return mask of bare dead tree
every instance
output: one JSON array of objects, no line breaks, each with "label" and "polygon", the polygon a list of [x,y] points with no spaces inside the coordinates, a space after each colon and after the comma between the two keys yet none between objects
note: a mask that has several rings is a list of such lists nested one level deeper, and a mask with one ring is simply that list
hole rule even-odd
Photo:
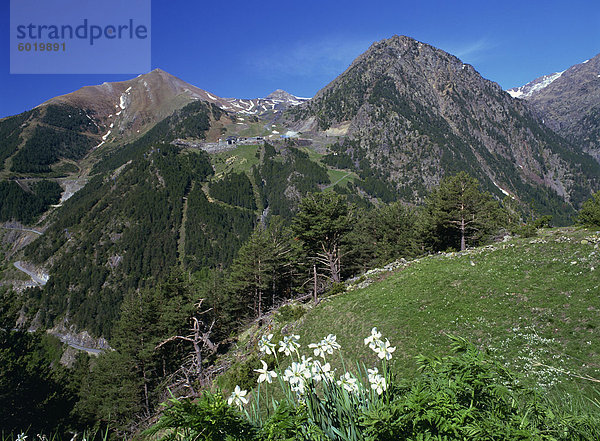
[{"label": "bare dead tree", "polygon": [[327,249],[324,244],[321,244],[323,252],[316,255],[316,260],[328,269],[326,270],[330,273],[330,277],[333,283],[339,283],[341,280],[341,259],[342,255],[340,252],[339,246],[336,244],[331,247],[331,249]]},{"label": "bare dead tree", "polygon": [[[193,386],[194,381],[204,384],[203,354],[209,356],[216,353],[220,343],[214,343],[210,337],[215,323],[214,319],[208,327],[195,315],[191,320],[190,334],[186,335],[175,335],[159,343],[155,348],[156,350],[169,343],[178,340],[184,341],[192,344],[194,350],[190,355],[191,363],[186,363],[176,372],[180,379],[175,379],[173,386],[178,386],[183,385],[191,389],[195,393]],[[204,315],[213,309],[210,309],[200,312],[198,316]],[[204,299],[201,299],[196,306],[199,310]]]}]

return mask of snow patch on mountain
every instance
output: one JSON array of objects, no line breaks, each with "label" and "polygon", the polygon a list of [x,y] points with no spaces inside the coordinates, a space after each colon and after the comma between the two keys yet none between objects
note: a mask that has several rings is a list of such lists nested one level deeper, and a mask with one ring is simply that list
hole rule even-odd
[{"label": "snow patch on mountain", "polygon": [[[279,89],[263,98],[246,99],[232,98],[226,98],[222,99],[228,104],[217,103],[222,109],[227,110],[234,108],[234,112],[239,114],[254,115],[260,115],[270,111],[275,112],[283,110],[292,106],[296,106],[310,99],[308,98],[298,97]],[[213,97],[208,93],[209,99]]]},{"label": "snow patch on mountain", "polygon": [[514,199],[514,196],[513,196],[506,190],[499,186],[496,182],[492,180],[492,183],[505,195],[510,197]]},{"label": "snow patch on mountain", "polygon": [[546,75],[541,77],[523,86],[507,90],[508,93],[514,98],[524,99],[529,97],[535,93],[545,88],[562,76],[564,71]]}]

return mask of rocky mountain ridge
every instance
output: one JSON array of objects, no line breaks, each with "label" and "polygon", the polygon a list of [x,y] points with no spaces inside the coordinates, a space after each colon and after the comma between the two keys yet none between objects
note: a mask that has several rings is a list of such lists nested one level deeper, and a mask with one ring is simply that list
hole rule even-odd
[{"label": "rocky mountain ridge", "polygon": [[569,68],[563,72],[539,78],[519,88],[510,89],[508,92],[514,96],[525,100],[543,120],[546,125],[572,142],[575,147],[591,155],[600,162],[600,54],[592,58]]},{"label": "rocky mountain ridge", "polygon": [[65,104],[85,110],[91,115],[103,132],[102,141],[108,141],[118,137],[130,138],[145,131],[158,122],[191,102],[199,100],[211,103],[226,111],[238,114],[253,115],[261,115],[268,112],[279,112],[303,102],[308,98],[300,98],[279,89],[263,98],[246,99],[232,98],[223,98],[192,85],[160,69],[155,69],[147,74],[141,75],[131,80],[84,87],[74,92],[53,98],[43,103],[38,108],[54,104]]},{"label": "rocky mountain ridge", "polygon": [[295,96],[278,88],[277,90],[268,95],[264,98],[247,99],[225,98],[227,105],[221,105],[217,103],[223,110],[234,112],[240,114],[263,116],[269,113],[276,113],[281,112],[293,106],[296,106],[310,99]]},{"label": "rocky mountain ridge", "polygon": [[564,71],[560,72],[557,72],[547,75],[542,76],[523,86],[518,87],[509,89],[507,91],[512,97],[525,99],[530,97],[535,94],[542,89],[550,85],[554,81],[560,77],[564,72]]},{"label": "rocky mountain ridge", "polygon": [[[138,139],[168,117],[194,102],[201,102],[213,105],[225,112],[232,122],[237,116],[252,116],[254,121],[258,117],[274,120],[281,111],[306,101],[281,90],[276,90],[267,97],[251,99],[223,98],[196,87],[160,69],[156,69],[148,73],[126,81],[84,87],[71,93],[55,97],[39,105],[30,111],[0,120],[0,170],[7,169],[6,177],[25,177],[32,173],[43,173],[58,176],[65,176],[64,171],[72,173],[78,170],[76,164],[86,159],[86,171],[101,158]],[[222,120],[219,124],[214,120],[210,123],[212,130],[202,130],[205,138],[215,141],[228,131],[223,127],[229,122]]]}]

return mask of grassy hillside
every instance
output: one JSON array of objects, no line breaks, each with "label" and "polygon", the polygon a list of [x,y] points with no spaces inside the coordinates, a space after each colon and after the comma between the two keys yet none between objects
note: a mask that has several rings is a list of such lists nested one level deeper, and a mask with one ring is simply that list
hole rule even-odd
[{"label": "grassy hillside", "polygon": [[[284,328],[284,334],[292,332],[300,335],[304,354],[310,355],[306,344],[318,341],[330,333],[337,334],[347,366],[358,360],[372,366],[376,359],[372,351],[362,344],[364,339],[375,325],[397,348],[394,354],[393,369],[402,377],[414,376],[416,367],[415,358],[418,354],[442,356],[450,353],[448,334],[463,337],[497,357],[509,367],[545,389],[574,392],[598,386],[597,382],[582,377],[600,378],[600,234],[585,230],[555,229],[542,231],[537,238],[517,239],[459,253],[438,254],[409,262],[398,262],[380,270],[372,270],[351,285],[348,292],[327,298],[309,311],[295,324]],[[280,314],[271,325],[277,334],[278,323],[283,321]],[[331,360],[335,366],[341,367],[339,361]]]}]

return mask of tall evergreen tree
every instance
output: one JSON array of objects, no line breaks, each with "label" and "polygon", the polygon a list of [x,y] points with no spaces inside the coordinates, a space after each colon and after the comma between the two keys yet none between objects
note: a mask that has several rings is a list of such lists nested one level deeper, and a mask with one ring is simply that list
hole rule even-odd
[{"label": "tall evergreen tree", "polygon": [[153,356],[154,347],[157,343],[157,331],[156,327],[159,321],[158,310],[155,294],[153,290],[144,289],[130,292],[124,299],[121,309],[121,316],[116,325],[114,343],[115,349],[125,355],[131,357],[135,365],[135,371],[140,378],[143,391],[143,408],[145,412],[150,412],[150,392],[152,379],[156,374],[156,365]]},{"label": "tall evergreen tree", "polygon": [[53,359],[43,341],[45,337],[42,333],[31,333],[0,328],[0,428],[8,434],[12,431],[23,432],[30,430],[36,433],[55,430],[65,423],[74,404],[74,398],[69,392],[66,378],[60,374],[63,366],[54,366],[58,361]]},{"label": "tall evergreen tree", "polygon": [[248,307],[250,304],[253,311],[253,316],[260,318],[262,316],[265,291],[268,289],[273,266],[276,265],[270,252],[268,240],[265,231],[259,228],[253,233],[249,239],[240,249],[231,269],[230,287],[235,291],[242,304]]},{"label": "tall evergreen tree", "polygon": [[194,311],[194,292],[187,273],[175,268],[167,278],[156,287],[134,290],[127,293],[121,306],[120,317],[116,324],[111,344],[115,350],[101,354],[93,365],[89,378],[83,382],[77,407],[78,414],[87,421],[101,421],[120,432],[130,430],[129,423],[137,418],[149,416],[162,397],[163,388],[162,383],[166,377],[178,369],[188,352],[181,341],[157,349],[158,344],[173,335],[179,334],[188,327],[190,318]]},{"label": "tall evergreen tree", "polygon": [[443,179],[438,188],[434,189],[427,199],[425,208],[423,228],[426,239],[434,250],[442,250],[448,248],[466,249],[467,244],[474,245],[478,243],[488,234],[499,225],[504,214],[499,204],[489,193],[480,191],[478,181],[463,171],[455,175]]},{"label": "tall evergreen tree", "polygon": [[417,238],[416,224],[417,218],[415,210],[405,206],[400,201],[368,211],[363,211],[357,216],[357,220],[348,236],[348,261],[353,273],[366,270],[375,266],[381,265],[402,257],[413,257],[421,253],[420,242]]},{"label": "tall evergreen tree", "polygon": [[123,435],[130,431],[135,416],[143,412],[144,401],[143,392],[143,381],[138,374],[138,370],[135,359],[130,355],[115,351],[108,351],[99,356],[92,366],[89,376],[83,379],[79,393],[79,398],[75,410],[79,418],[90,425],[101,424]]},{"label": "tall evergreen tree", "polygon": [[273,307],[277,300],[290,290],[292,282],[291,278],[292,272],[290,239],[282,225],[277,219],[273,219],[271,225],[267,228],[258,226],[249,239],[240,249],[231,269],[229,283],[230,289],[234,291],[236,296],[239,300],[239,304],[252,309],[254,317],[260,318],[268,307]]},{"label": "tall evergreen tree", "polygon": [[341,252],[340,248],[344,242],[347,234],[351,230],[352,220],[350,207],[344,196],[332,192],[330,193],[318,193],[310,194],[301,201],[299,211],[292,224],[292,231],[302,243],[311,258],[325,266],[327,272],[334,283],[341,282]]}]

